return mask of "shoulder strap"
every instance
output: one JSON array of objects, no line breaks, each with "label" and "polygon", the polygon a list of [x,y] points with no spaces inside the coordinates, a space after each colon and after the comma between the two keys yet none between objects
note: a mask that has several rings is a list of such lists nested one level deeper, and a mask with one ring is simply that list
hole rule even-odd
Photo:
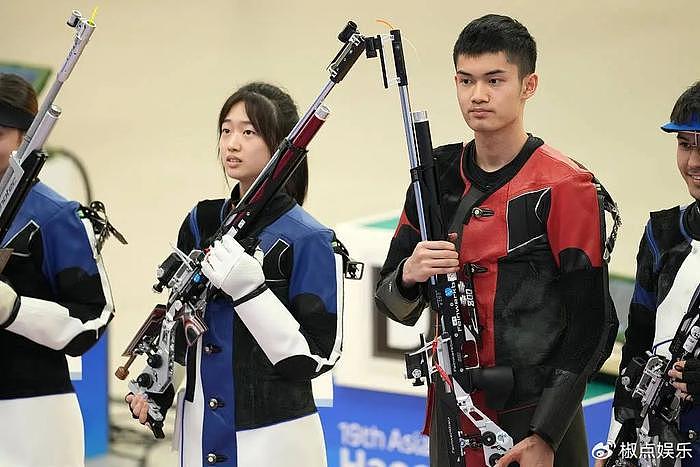
[{"label": "shoulder strap", "polygon": [[226,201],[222,199],[216,200],[208,200],[200,201],[192,210],[189,217],[191,230],[195,241],[195,248],[201,249],[207,245],[210,238],[216,231],[220,225],[220,212]]},{"label": "shoulder strap", "polygon": [[[602,210],[601,215],[601,238],[603,242],[603,258],[606,263],[609,263],[617,238],[619,228],[622,224],[622,220],[618,206],[612,197],[603,185],[588,168],[573,158],[569,159],[582,169],[588,171],[592,176],[592,180],[597,192],[600,206]],[[610,213],[613,223],[610,234],[606,237],[605,218],[605,212]]]},{"label": "shoulder strap", "polygon": [[109,222],[106,212],[105,205],[99,201],[92,201],[88,206],[80,205],[78,209],[78,215],[83,218],[89,220],[93,228],[93,231],[96,237],[96,243],[95,247],[97,252],[100,253],[105,240],[111,235],[115,237],[120,243],[124,244],[128,243],[124,236]]},{"label": "shoulder strap", "polygon": [[462,230],[462,226],[468,223],[471,215],[472,209],[481,203],[486,198],[487,194],[482,191],[473,184],[472,183],[466,194],[462,197],[453,217],[448,230],[447,233],[456,232],[458,236],[455,244],[458,250],[461,244]]}]

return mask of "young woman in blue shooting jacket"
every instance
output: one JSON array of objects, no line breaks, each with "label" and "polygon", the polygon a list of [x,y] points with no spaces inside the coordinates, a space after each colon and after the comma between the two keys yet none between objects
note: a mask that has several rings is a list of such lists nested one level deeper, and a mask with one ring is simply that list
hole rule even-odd
[{"label": "young woman in blue shooting jacket", "polygon": [[[2,247],[12,249],[12,253],[0,276],[0,466],[35,466],[74,467],[84,465],[83,424],[77,399],[70,379],[66,356],[80,356],[97,342],[114,314],[110,288],[96,244],[93,226],[80,204],[66,199],[39,181],[32,187],[2,242]],[[10,154],[19,146],[37,111],[37,98],[30,84],[16,75],[0,74],[0,173],[7,171]]]},{"label": "young woman in blue shooting jacket", "polygon": [[[307,191],[308,171],[305,160],[285,187],[255,221],[255,238],[260,242],[255,256],[248,255],[235,239],[227,235],[215,242],[202,264],[204,273],[220,291],[207,305],[205,320],[209,330],[187,351],[183,361],[187,375],[183,401],[176,422],[179,433],[180,465],[190,467],[207,465],[249,467],[266,466],[313,467],[326,465],[324,439],[311,388],[311,379],[331,369],[340,356],[342,335],[343,257],[333,231],[320,224],[301,207]],[[198,203],[186,217],[179,232],[178,247],[186,252],[207,247],[226,215],[249,188],[270,158],[272,153],[298,120],[297,110],[290,96],[275,86],[264,83],[252,83],[242,87],[227,99],[219,113],[219,156],[226,175],[238,181],[229,199],[205,200]],[[147,415],[146,398],[127,395],[133,414],[145,424]]]}]

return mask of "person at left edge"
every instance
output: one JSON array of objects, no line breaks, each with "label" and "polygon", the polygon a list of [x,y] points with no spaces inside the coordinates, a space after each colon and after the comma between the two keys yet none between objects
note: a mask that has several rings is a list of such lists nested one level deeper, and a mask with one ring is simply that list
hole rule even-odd
[{"label": "person at left edge", "polygon": [[[96,244],[93,227],[78,202],[67,200],[43,183],[37,182],[32,187],[2,242],[3,248],[12,248],[13,252],[3,272],[0,292],[0,466],[31,466],[74,467],[84,465],[84,444],[83,423],[77,398],[70,380],[66,356],[80,356],[90,349],[99,339],[114,314],[110,288]],[[19,146],[37,111],[37,98],[30,84],[16,75],[0,74],[0,170],[3,174],[8,166],[10,154]]]}]

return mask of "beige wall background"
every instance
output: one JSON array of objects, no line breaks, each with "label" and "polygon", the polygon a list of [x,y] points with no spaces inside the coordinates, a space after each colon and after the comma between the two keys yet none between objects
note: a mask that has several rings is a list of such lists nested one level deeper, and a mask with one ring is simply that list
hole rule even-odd
[{"label": "beige wall background", "polygon": [[[324,68],[340,47],[335,35],[352,18],[366,35],[386,32],[374,19],[389,19],[415,48],[405,47],[414,110],[428,109],[435,145],[472,138],[455,102],[451,51],[456,37],[467,22],[491,11],[513,16],[525,24],[538,42],[540,86],[527,108],[526,128],[594,170],[620,204],[625,221],[611,267],[614,273],[633,274],[636,248],[649,211],[689,201],[688,194],[676,171],[674,138],[659,132],[679,94],[700,76],[696,43],[700,3],[696,0],[660,1],[439,1],[427,2],[358,0],[353,2],[303,1],[162,1],[111,0],[99,2],[98,27],[58,101],[65,113],[50,139],[51,145],[68,147],[82,157],[94,185],[95,197],[106,203],[111,220],[130,240],[126,248],[112,241],[103,250],[118,312],[110,331],[113,366],[126,343],[159,298],[150,292],[156,266],[167,254],[183,218],[197,200],[224,196],[227,190],[215,156],[217,112],[226,97],[240,85],[251,80],[266,80],[285,86],[304,110],[328,79]],[[361,60],[327,100],[333,114],[311,146],[308,210],[327,225],[400,208],[408,181],[408,166],[397,90],[383,90],[378,61]],[[0,6],[0,60],[52,66],[54,70],[63,62],[73,34],[64,23],[73,7],[88,15],[94,4],[83,0],[3,0]],[[122,392],[122,384],[112,384],[112,391]]]}]

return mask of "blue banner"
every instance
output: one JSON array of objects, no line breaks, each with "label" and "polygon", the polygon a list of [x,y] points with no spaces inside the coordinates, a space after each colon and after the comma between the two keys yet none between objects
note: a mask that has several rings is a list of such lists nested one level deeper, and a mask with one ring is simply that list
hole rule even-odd
[{"label": "blue banner", "polygon": [[[319,408],[326,440],[328,467],[429,467],[429,455],[428,438],[421,434],[423,426],[425,410],[425,398],[338,386],[334,386],[334,408]],[[584,402],[584,413],[587,428],[589,449],[597,443],[606,440],[611,408],[609,396],[599,395]],[[590,456],[590,466],[594,461]]]}]

